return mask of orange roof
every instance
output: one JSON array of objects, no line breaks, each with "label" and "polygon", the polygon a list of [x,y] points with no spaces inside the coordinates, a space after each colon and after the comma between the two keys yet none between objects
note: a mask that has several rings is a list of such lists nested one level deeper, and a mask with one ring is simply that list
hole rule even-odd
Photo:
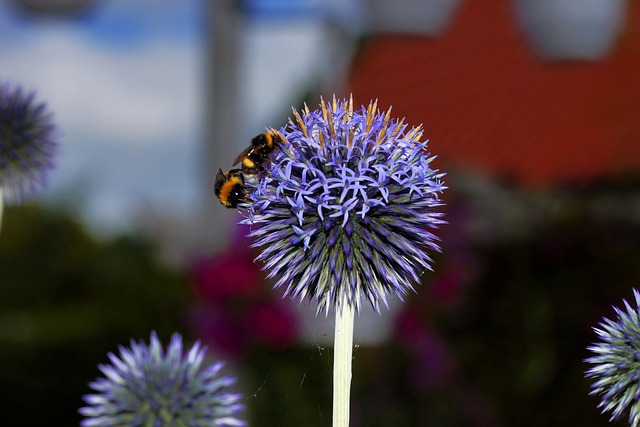
[{"label": "orange roof", "polygon": [[424,124],[426,137],[430,138],[430,151],[439,156],[435,166],[444,170],[452,167],[473,168],[517,178],[522,182],[536,185],[598,176],[611,172],[640,167],[640,2],[629,2],[627,27],[617,49],[605,60],[589,63],[562,63],[540,61],[521,33],[510,0],[464,0],[452,24],[443,35],[435,39],[417,36],[397,35],[380,35],[368,40],[352,67],[349,85],[355,99],[363,104],[378,97],[380,109],[393,105],[394,117],[406,117],[409,124]]}]

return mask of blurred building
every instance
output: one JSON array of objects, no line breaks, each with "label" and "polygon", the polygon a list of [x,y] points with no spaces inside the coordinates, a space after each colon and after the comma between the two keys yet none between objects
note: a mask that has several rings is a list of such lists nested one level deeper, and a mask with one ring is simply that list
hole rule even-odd
[{"label": "blurred building", "polygon": [[527,38],[511,0],[489,1],[463,0],[448,25],[437,37],[414,33],[379,33],[365,39],[360,55],[355,58],[349,79],[356,101],[363,104],[376,97],[382,110],[392,105],[395,116],[404,117],[412,126],[423,122],[432,153],[438,154],[437,167],[449,171],[459,168],[493,173],[522,182],[535,185],[593,177],[640,167],[640,80],[636,77],[640,66],[640,3],[629,1],[623,31],[608,55],[596,61],[548,61],[541,58]]}]

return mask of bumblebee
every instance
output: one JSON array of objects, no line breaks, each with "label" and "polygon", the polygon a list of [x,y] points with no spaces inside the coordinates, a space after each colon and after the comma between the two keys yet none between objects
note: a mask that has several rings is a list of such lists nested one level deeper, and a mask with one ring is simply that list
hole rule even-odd
[{"label": "bumblebee", "polygon": [[241,168],[232,169],[225,173],[220,169],[216,175],[215,188],[215,194],[223,205],[228,208],[236,208],[238,204],[248,199],[248,193],[244,182],[257,186],[260,174],[265,172],[264,166],[270,159],[271,153],[278,147],[284,144],[285,139],[280,133],[272,129],[256,136],[252,140],[250,146],[237,155],[233,162],[233,166],[241,163]]},{"label": "bumblebee", "polygon": [[234,169],[230,170],[225,174],[220,168],[216,176],[215,187],[215,194],[223,205],[228,208],[236,208],[238,204],[246,200],[248,196],[244,183],[244,177],[242,171],[239,169]]},{"label": "bumblebee", "polygon": [[241,164],[241,169],[244,179],[253,183],[257,183],[258,175],[264,171],[264,165],[269,161],[271,153],[278,147],[284,144],[284,137],[278,132],[273,129],[255,136],[251,141],[251,145],[236,156],[233,162],[233,165]]}]

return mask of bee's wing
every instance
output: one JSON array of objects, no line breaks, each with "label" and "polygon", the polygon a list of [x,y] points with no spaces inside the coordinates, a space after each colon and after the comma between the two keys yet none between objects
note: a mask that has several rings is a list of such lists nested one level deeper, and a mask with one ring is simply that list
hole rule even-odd
[{"label": "bee's wing", "polygon": [[250,146],[248,147],[236,156],[236,157],[233,161],[233,166],[237,165],[237,164],[241,163],[242,159],[245,157],[252,151],[254,147],[252,146]]}]

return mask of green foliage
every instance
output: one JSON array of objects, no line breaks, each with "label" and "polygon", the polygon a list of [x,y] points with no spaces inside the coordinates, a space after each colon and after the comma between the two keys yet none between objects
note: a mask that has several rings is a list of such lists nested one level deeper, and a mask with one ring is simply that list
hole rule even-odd
[{"label": "green foliage", "polygon": [[[590,355],[586,349],[597,337],[592,328],[605,316],[611,316],[613,306],[623,298],[632,299],[632,288],[640,284],[640,224],[636,204],[640,194],[640,182],[626,178],[545,194],[554,209],[539,213],[537,225],[529,232],[497,241],[476,242],[469,250],[479,271],[468,287],[462,303],[439,317],[440,329],[455,352],[458,363],[468,385],[483,396],[497,425],[516,426],[608,426],[608,416],[600,415],[597,407],[599,399],[589,395],[589,380],[583,377],[587,366],[583,360]],[[520,190],[521,197],[531,197],[529,206],[535,206],[532,195]]]},{"label": "green foliage", "polygon": [[186,301],[186,287],[182,276],[159,265],[155,259],[153,246],[139,237],[128,236],[102,242],[93,237],[70,215],[30,206],[7,209],[0,237],[0,400],[4,409],[0,415],[0,425],[78,425],[77,408],[81,406],[81,396],[89,391],[87,384],[99,375],[97,364],[107,362],[106,355],[130,340],[147,337],[154,329],[164,341],[175,331],[180,331],[179,315]]},{"label": "green foliage", "polygon": [[247,418],[250,426],[290,426],[323,427],[331,425],[332,364],[330,358],[331,352],[308,346],[296,346],[281,350],[257,349],[251,353],[251,356],[238,367],[247,381]]},{"label": "green foliage", "polygon": [[[608,417],[598,412],[599,397],[588,396],[590,381],[585,378],[587,347],[597,338],[591,329],[623,298],[631,299],[631,289],[640,283],[640,221],[637,211],[640,189],[638,181],[599,183],[584,189],[557,189],[543,194],[517,189],[501,189],[495,194],[463,194],[450,203],[449,225],[443,229],[444,252],[434,263],[435,272],[424,274],[425,284],[403,305],[391,343],[371,349],[360,345],[354,350],[352,406],[352,427],[439,426],[455,427],[492,426],[608,426]],[[0,241],[0,426],[77,425],[81,396],[89,392],[87,383],[98,376],[97,364],[107,362],[106,354],[132,338],[145,338],[154,329],[165,343],[173,331],[183,331],[179,316],[188,301],[183,277],[157,264],[152,245],[133,235],[107,241],[94,240],[71,216],[32,207],[8,208]],[[276,346],[264,345],[245,329],[230,329],[231,338],[253,343],[229,368],[241,378],[237,390],[246,394],[247,420],[255,427],[331,426],[331,350],[293,342]]]}]

